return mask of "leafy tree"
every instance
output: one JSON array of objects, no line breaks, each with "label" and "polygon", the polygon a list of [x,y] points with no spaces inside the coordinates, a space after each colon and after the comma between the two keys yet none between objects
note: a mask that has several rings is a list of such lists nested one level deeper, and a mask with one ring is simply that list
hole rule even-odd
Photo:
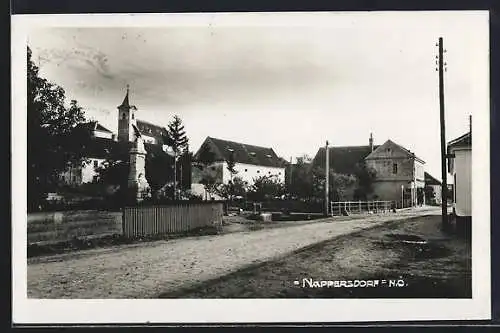
[{"label": "leafy tree", "polygon": [[179,178],[180,180],[180,188],[185,191],[191,189],[192,178],[192,165],[193,153],[189,151],[188,146],[183,152],[179,159],[179,164],[180,174]]},{"label": "leafy tree", "polygon": [[200,179],[200,183],[203,184],[204,188],[206,192],[212,195],[217,191],[217,187],[222,183],[222,175],[218,175],[217,172],[213,172],[216,170],[210,169],[213,167],[217,169],[213,164],[215,161],[215,153],[213,153],[208,145],[203,145],[200,149],[200,151],[197,157],[195,167],[199,169],[201,173]]},{"label": "leafy tree", "polygon": [[355,175],[358,181],[357,187],[355,191],[355,199],[360,200],[367,200],[369,195],[373,193],[373,183],[376,177],[376,172],[373,168],[369,168],[364,162],[359,162],[355,167]]},{"label": "leafy tree", "polygon": [[123,161],[123,160],[108,159],[100,164],[95,170],[98,175],[98,182],[107,185],[113,185],[120,186],[120,188],[127,188],[128,184],[129,168],[129,161],[127,160]]},{"label": "leafy tree", "polygon": [[207,168],[202,171],[202,177],[200,183],[203,184],[205,191],[212,196],[212,195],[217,193],[217,189],[218,187],[221,183],[218,177],[212,172]]},{"label": "leafy tree", "polygon": [[28,172],[28,201],[31,208],[38,206],[42,201],[46,193],[57,188],[58,175],[72,165],[77,165],[85,161],[84,149],[91,137],[79,129],[75,126],[85,121],[84,112],[75,99],[71,101],[68,108],[65,104],[65,92],[63,88],[39,76],[39,68],[33,63],[31,49],[27,46],[27,117]]},{"label": "leafy tree", "polygon": [[235,170],[236,164],[234,156],[234,152],[230,152],[229,156],[228,157],[225,161],[227,166],[226,167],[230,175],[230,180],[228,185],[227,188],[229,190],[229,194],[228,198],[230,201],[233,195],[234,195],[232,192],[234,187],[233,184],[233,177],[238,173],[236,169]]},{"label": "leafy tree", "polygon": [[227,184],[218,184],[215,191],[216,193],[217,194],[223,198],[228,199],[232,197],[237,196],[245,197],[247,190],[247,186],[243,180],[239,177],[235,177]]},{"label": "leafy tree", "polygon": [[94,169],[98,176],[98,183],[104,188],[111,186],[118,188],[111,198],[111,202],[119,206],[128,201],[128,186],[129,164],[129,159],[123,160],[109,158]]},{"label": "leafy tree", "polygon": [[236,175],[238,173],[236,169],[235,170],[236,164],[234,156],[234,152],[231,152],[225,162],[226,162],[227,166],[227,170],[229,171],[230,175],[230,179],[232,182],[234,175]]},{"label": "leafy tree", "polygon": [[248,194],[248,198],[255,201],[261,201],[278,197],[280,197],[285,193],[285,189],[283,184],[273,176],[262,176],[254,179],[254,183],[250,186]]},{"label": "leafy tree", "polygon": [[[337,173],[332,169],[330,169],[329,174],[329,192],[330,200],[335,201],[339,201],[348,200],[350,192],[354,192],[354,188],[357,183],[357,178],[353,175],[349,175]],[[317,198],[323,198],[325,189],[325,169],[320,167],[313,168],[313,195]]]},{"label": "leafy tree", "polygon": [[173,174],[166,171],[172,169],[173,165],[173,159],[168,155],[162,151],[163,152],[151,152],[147,154],[145,164],[145,175],[148,182],[150,186],[152,194],[157,197],[160,195],[159,190],[163,188],[168,182],[173,180]]},{"label": "leafy tree", "polygon": [[294,197],[302,199],[311,199],[313,195],[313,175],[311,171],[310,163],[311,159],[306,155],[297,158],[297,163],[289,166],[287,184],[287,188],[288,194]]}]

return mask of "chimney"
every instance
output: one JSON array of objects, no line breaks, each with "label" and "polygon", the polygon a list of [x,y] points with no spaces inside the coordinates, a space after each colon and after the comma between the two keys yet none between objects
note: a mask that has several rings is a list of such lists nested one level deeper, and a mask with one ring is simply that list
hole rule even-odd
[{"label": "chimney", "polygon": [[371,150],[373,153],[374,148],[373,141],[373,137],[372,133],[370,133],[369,144]]}]

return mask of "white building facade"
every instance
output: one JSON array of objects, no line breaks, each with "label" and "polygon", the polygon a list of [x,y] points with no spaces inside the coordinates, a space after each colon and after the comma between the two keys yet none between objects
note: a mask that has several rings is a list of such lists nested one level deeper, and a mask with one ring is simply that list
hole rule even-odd
[{"label": "white building facade", "polygon": [[468,133],[448,143],[448,153],[452,156],[449,160],[449,172],[453,178],[453,206],[454,214],[459,218],[470,218],[472,214],[472,142],[471,133]]},{"label": "white building facade", "polygon": [[[218,183],[227,184],[233,178],[239,178],[248,186],[253,185],[255,180],[261,177],[269,177],[283,184],[285,183],[285,166],[282,159],[278,157],[272,148],[268,148],[208,137],[193,158],[200,161],[205,150],[213,155],[214,162],[208,166],[213,173]],[[193,194],[200,195],[207,197],[204,187],[200,182],[202,171],[196,167],[193,167],[192,186],[191,190]],[[232,159],[235,163],[234,168],[236,173],[232,174],[229,172],[227,161]],[[211,196],[215,199],[222,199],[213,195]]]}]

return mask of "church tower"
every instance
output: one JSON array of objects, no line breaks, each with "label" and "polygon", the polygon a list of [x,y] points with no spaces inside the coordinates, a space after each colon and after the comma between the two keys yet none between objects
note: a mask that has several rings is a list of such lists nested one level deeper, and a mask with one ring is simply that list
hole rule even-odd
[{"label": "church tower", "polygon": [[126,95],[121,105],[117,107],[118,109],[118,141],[130,142],[134,141],[134,131],[132,125],[136,125],[136,121],[137,123],[135,112],[136,114],[137,108],[133,105],[129,105],[129,87],[127,84],[127,90]]}]

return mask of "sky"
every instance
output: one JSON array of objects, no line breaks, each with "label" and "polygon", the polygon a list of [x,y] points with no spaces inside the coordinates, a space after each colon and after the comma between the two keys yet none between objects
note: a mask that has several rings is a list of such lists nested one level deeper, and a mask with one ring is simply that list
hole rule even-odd
[{"label": "sky", "polygon": [[27,40],[42,76],[64,87],[67,100],[76,99],[85,110],[87,118],[97,120],[113,132],[117,131],[118,106],[124,98],[126,85],[130,85],[130,102],[138,107],[137,118],[165,127],[176,114],[183,120],[192,150],[196,151],[207,136],[273,148],[278,155],[288,160],[306,154],[312,157],[327,139],[332,146],[367,145],[371,132],[377,145],[389,139],[409,149],[426,162],[426,171],[441,180],[438,83],[438,74],[436,70],[437,40],[443,36],[447,68],[445,80],[446,137],[448,141],[465,133],[469,127],[469,115],[490,110],[477,107],[485,105],[484,89],[489,87],[489,43],[487,14],[475,12],[392,12],[365,13],[254,14],[191,16],[184,25],[182,17],[170,21],[167,14],[164,25],[133,24],[117,26],[92,25],[38,28],[30,32]]}]

